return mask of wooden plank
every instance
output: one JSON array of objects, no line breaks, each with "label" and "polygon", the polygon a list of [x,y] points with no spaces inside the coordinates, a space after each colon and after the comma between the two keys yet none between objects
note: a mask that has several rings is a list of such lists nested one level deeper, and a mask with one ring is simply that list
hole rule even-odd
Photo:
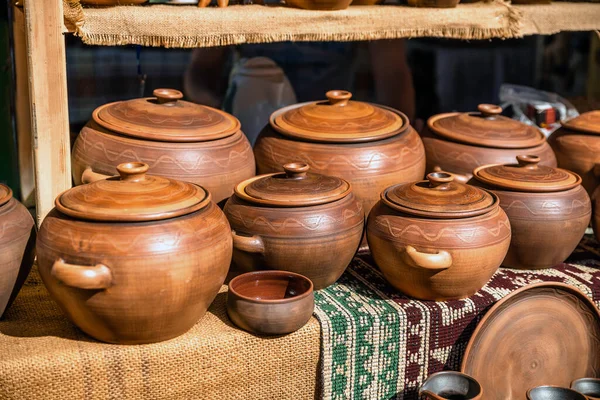
[{"label": "wooden plank", "polygon": [[37,223],[38,227],[47,213],[53,208],[54,200],[57,195],[71,186],[70,147],[66,71],[65,41],[63,35],[63,0],[26,0],[24,5],[25,19],[25,29],[31,117],[31,132],[32,136],[35,172]]}]

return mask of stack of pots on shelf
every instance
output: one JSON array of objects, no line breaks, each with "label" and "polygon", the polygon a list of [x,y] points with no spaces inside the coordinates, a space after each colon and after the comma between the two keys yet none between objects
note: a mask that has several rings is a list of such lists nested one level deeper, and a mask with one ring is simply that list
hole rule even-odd
[{"label": "stack of pots on shelf", "polygon": [[225,200],[231,195],[236,184],[255,175],[255,162],[250,144],[241,130],[239,121],[231,115],[215,109],[181,100],[182,92],[170,89],[157,89],[153,91],[154,97],[115,102],[101,106],[93,112],[93,119],[83,128],[74,145],[72,153],[72,170],[75,184],[85,183],[115,175],[117,165],[128,162],[143,162],[150,165],[149,173],[165,177],[198,184],[207,189],[216,203]]},{"label": "stack of pots on shelf", "polygon": [[427,160],[427,172],[443,171],[455,174],[457,179],[466,182],[470,180],[474,169],[481,166],[491,164],[503,164],[512,162],[517,155],[525,154],[539,156],[543,165],[557,167],[556,158],[544,135],[537,129],[501,115],[502,109],[498,106],[486,104],[480,104],[477,112],[463,113],[448,113],[436,115],[429,119],[423,137]]}]

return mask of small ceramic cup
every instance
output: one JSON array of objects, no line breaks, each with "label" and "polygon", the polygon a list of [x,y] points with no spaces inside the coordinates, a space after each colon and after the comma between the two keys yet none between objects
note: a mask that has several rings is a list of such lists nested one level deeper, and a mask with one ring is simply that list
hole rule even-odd
[{"label": "small ceramic cup", "polygon": [[582,378],[576,380],[571,383],[570,388],[586,396],[590,400],[600,400],[600,378]]},{"label": "small ceramic cup", "polygon": [[468,375],[459,372],[451,371],[445,371],[431,374],[423,383],[419,391],[419,396],[427,399],[434,400],[458,399],[463,400],[477,400],[482,399],[483,391],[482,387],[475,379]]},{"label": "small ceramic cup", "polygon": [[527,399],[530,400],[587,400],[585,396],[580,393],[576,391],[571,389],[554,386],[538,386],[527,391]]},{"label": "small ceramic cup", "polygon": [[234,324],[240,328],[253,333],[267,335],[277,335],[290,333],[299,329],[307,323],[314,311],[314,301],[313,284],[311,280],[299,274],[285,271],[270,270],[245,273],[230,280],[227,298],[227,310],[229,317]]}]

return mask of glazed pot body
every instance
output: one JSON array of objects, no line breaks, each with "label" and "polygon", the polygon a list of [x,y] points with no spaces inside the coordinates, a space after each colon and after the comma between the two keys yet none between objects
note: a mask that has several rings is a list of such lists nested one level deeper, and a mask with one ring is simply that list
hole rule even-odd
[{"label": "glazed pot body", "polygon": [[[93,222],[73,219],[55,210],[46,217],[39,232],[37,244],[39,270],[42,278],[51,295],[67,315],[80,329],[99,340],[113,343],[132,344],[156,342],[173,338],[189,330],[204,314],[225,280],[231,259],[232,245],[230,230],[224,214],[214,203],[210,203],[204,209],[183,216],[164,220],[144,222]],[[102,282],[87,282],[79,276],[84,269],[90,269],[85,273],[101,273],[109,277]],[[108,268],[108,273],[96,267],[100,264]],[[61,261],[68,264],[66,269]]]},{"label": "glazed pot body", "polygon": [[549,268],[565,261],[577,246],[582,238],[590,221],[591,213],[591,204],[589,196],[583,187],[579,185],[572,189],[560,192],[540,193],[531,193],[492,189],[499,197],[501,206],[508,216],[512,230],[511,244],[503,264],[504,267],[523,269],[536,269]]},{"label": "glazed pot body", "polygon": [[90,122],[82,130],[75,142],[72,153],[72,164],[73,178],[76,185],[81,184],[84,172],[90,167],[93,173],[111,176],[116,175],[116,166],[121,163],[139,161],[149,164],[149,174],[157,175],[198,184],[209,190],[214,201],[218,203],[226,199],[231,195],[236,184],[255,175],[255,163],[252,149],[245,135],[240,131],[221,139],[202,142],[162,142],[145,140],[119,135],[99,126],[94,122]]},{"label": "glazed pot body", "polygon": [[425,149],[427,164],[426,169],[427,173],[440,170],[459,175],[460,180],[465,182],[470,180],[474,169],[481,166],[491,164],[506,164],[514,161],[516,156],[522,154],[534,155],[539,156],[543,161],[539,164],[556,168],[557,164],[556,158],[552,149],[546,142],[534,147],[522,149],[508,149],[481,147],[446,140],[434,134],[427,128],[426,128],[422,138]]},{"label": "glazed pot body", "polygon": [[420,138],[414,129],[409,127],[406,132],[387,139],[362,143],[325,143],[307,142],[291,139],[276,132],[269,124],[260,134],[254,148],[258,174],[282,171],[282,165],[289,162],[301,161],[308,164],[313,172],[340,177],[351,183],[354,193],[363,203],[365,216],[379,199],[379,194],[386,188],[394,184],[422,179],[425,171],[425,152]]},{"label": "glazed pot body", "polygon": [[511,230],[508,218],[502,209],[498,208],[479,216],[463,218],[445,219],[422,218],[408,215],[392,209],[380,201],[372,210],[368,218],[367,227],[367,237],[373,258],[390,284],[407,295],[415,298],[429,300],[445,300],[463,298],[471,295],[483,287],[502,263],[510,244]]},{"label": "glazed pot body", "polygon": [[342,274],[356,253],[363,234],[364,226],[364,213],[362,203],[352,194],[334,202],[316,206],[296,207],[287,208],[255,205],[241,199],[235,193],[226,204],[224,210],[233,231],[234,241],[233,261],[241,269],[247,271],[269,269],[291,271],[305,276],[312,280],[316,291],[334,283]]},{"label": "glazed pot body", "polygon": [[0,207],[0,319],[13,301],[21,288],[33,264],[35,253],[35,229],[33,219],[26,208],[12,197],[7,203]]},{"label": "glazed pot body", "polygon": [[549,142],[555,152],[559,167],[572,171],[581,176],[582,180],[582,184],[591,196],[595,189],[600,183],[600,136],[590,134],[588,135],[562,127],[551,135]]}]

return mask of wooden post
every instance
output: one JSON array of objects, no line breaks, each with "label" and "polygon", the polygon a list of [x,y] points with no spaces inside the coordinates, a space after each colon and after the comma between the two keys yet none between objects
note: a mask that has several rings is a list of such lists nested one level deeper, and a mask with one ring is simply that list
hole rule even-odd
[{"label": "wooden post", "polygon": [[31,132],[32,136],[35,172],[37,222],[38,227],[46,215],[53,207],[55,197],[63,191],[71,187],[70,149],[66,68],[65,41],[63,36],[64,22],[62,0],[24,0],[25,29],[31,117]]}]

